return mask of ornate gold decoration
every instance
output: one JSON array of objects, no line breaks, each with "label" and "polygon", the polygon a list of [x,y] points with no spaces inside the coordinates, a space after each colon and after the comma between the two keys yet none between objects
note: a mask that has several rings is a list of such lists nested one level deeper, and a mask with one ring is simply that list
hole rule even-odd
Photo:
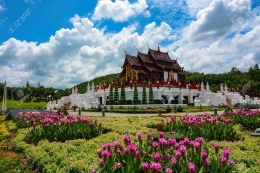
[{"label": "ornate gold decoration", "polygon": [[173,78],[174,74],[175,73],[171,70],[169,73],[170,78]]}]

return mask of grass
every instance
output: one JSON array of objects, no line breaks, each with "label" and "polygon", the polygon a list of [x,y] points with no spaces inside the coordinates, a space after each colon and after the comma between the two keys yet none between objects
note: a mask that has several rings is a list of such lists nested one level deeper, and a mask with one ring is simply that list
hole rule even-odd
[{"label": "grass", "polygon": [[[38,107],[42,108],[46,107],[46,106],[48,102],[49,101],[37,101],[36,99],[32,99],[34,100],[23,102],[22,102],[19,100],[7,100],[7,104],[6,102],[7,108],[13,108],[20,109],[24,108],[27,109],[36,108],[40,108]],[[2,104],[2,102],[0,102],[1,106]]]}]

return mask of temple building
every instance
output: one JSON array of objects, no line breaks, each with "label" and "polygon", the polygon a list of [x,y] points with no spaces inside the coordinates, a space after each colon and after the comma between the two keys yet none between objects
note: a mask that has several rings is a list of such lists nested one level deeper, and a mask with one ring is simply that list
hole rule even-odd
[{"label": "temple building", "polygon": [[153,50],[148,47],[148,53],[146,54],[138,51],[137,56],[133,56],[126,53],[124,62],[122,67],[123,69],[120,75],[120,78],[123,78],[125,82],[130,82],[130,81],[139,83],[143,81],[152,81],[154,85],[159,83],[159,84],[163,85],[168,83],[169,82],[173,85],[180,85],[184,83],[186,74],[183,70],[184,68],[179,65],[177,61],[178,60],[172,60],[169,55],[168,52],[162,52],[158,46],[158,50]]}]

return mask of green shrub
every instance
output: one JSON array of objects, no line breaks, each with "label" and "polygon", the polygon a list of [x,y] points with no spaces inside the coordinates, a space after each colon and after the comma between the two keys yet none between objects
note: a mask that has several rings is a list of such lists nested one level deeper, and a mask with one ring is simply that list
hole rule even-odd
[{"label": "green shrub", "polygon": [[14,118],[13,114],[11,112],[7,112],[7,116],[6,116],[4,121],[7,121],[15,119]]},{"label": "green shrub", "polygon": [[[185,137],[183,134],[179,133],[168,132],[164,132],[164,137],[165,139],[174,138],[178,141],[183,140]],[[152,135],[155,141],[158,141],[159,137],[159,133],[158,132],[156,133],[152,133]]]},{"label": "green shrub", "polygon": [[78,107],[79,106],[73,105],[72,107],[75,112],[76,110]]},{"label": "green shrub", "polygon": [[225,110],[225,113],[233,112],[232,108],[228,106]]},{"label": "green shrub", "polygon": [[172,108],[168,105],[166,108],[166,112],[169,113],[171,112]]},{"label": "green shrub", "polygon": [[177,108],[177,112],[183,112],[183,107],[179,106]]}]

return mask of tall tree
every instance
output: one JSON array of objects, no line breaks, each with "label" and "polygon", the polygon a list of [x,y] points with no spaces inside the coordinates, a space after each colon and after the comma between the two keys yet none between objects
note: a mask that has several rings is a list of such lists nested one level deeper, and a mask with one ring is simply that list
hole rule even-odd
[{"label": "tall tree", "polygon": [[119,98],[118,89],[117,80],[115,84],[114,98],[114,105],[119,105]]},{"label": "tall tree", "polygon": [[152,82],[149,82],[150,85],[149,90],[149,104],[154,104],[154,97],[153,93]]},{"label": "tall tree", "polygon": [[134,105],[138,105],[139,104],[138,91],[137,87],[137,83],[135,81],[134,86],[134,90],[133,103]]},{"label": "tall tree", "polygon": [[143,87],[142,100],[142,104],[147,104],[147,100],[146,89],[146,81],[143,82]]},{"label": "tall tree", "polygon": [[113,86],[111,82],[110,86],[109,99],[109,105],[113,105],[114,104],[113,93]]},{"label": "tall tree", "polygon": [[126,105],[126,95],[125,90],[124,81],[122,81],[121,86],[121,90],[120,101],[120,105]]}]

